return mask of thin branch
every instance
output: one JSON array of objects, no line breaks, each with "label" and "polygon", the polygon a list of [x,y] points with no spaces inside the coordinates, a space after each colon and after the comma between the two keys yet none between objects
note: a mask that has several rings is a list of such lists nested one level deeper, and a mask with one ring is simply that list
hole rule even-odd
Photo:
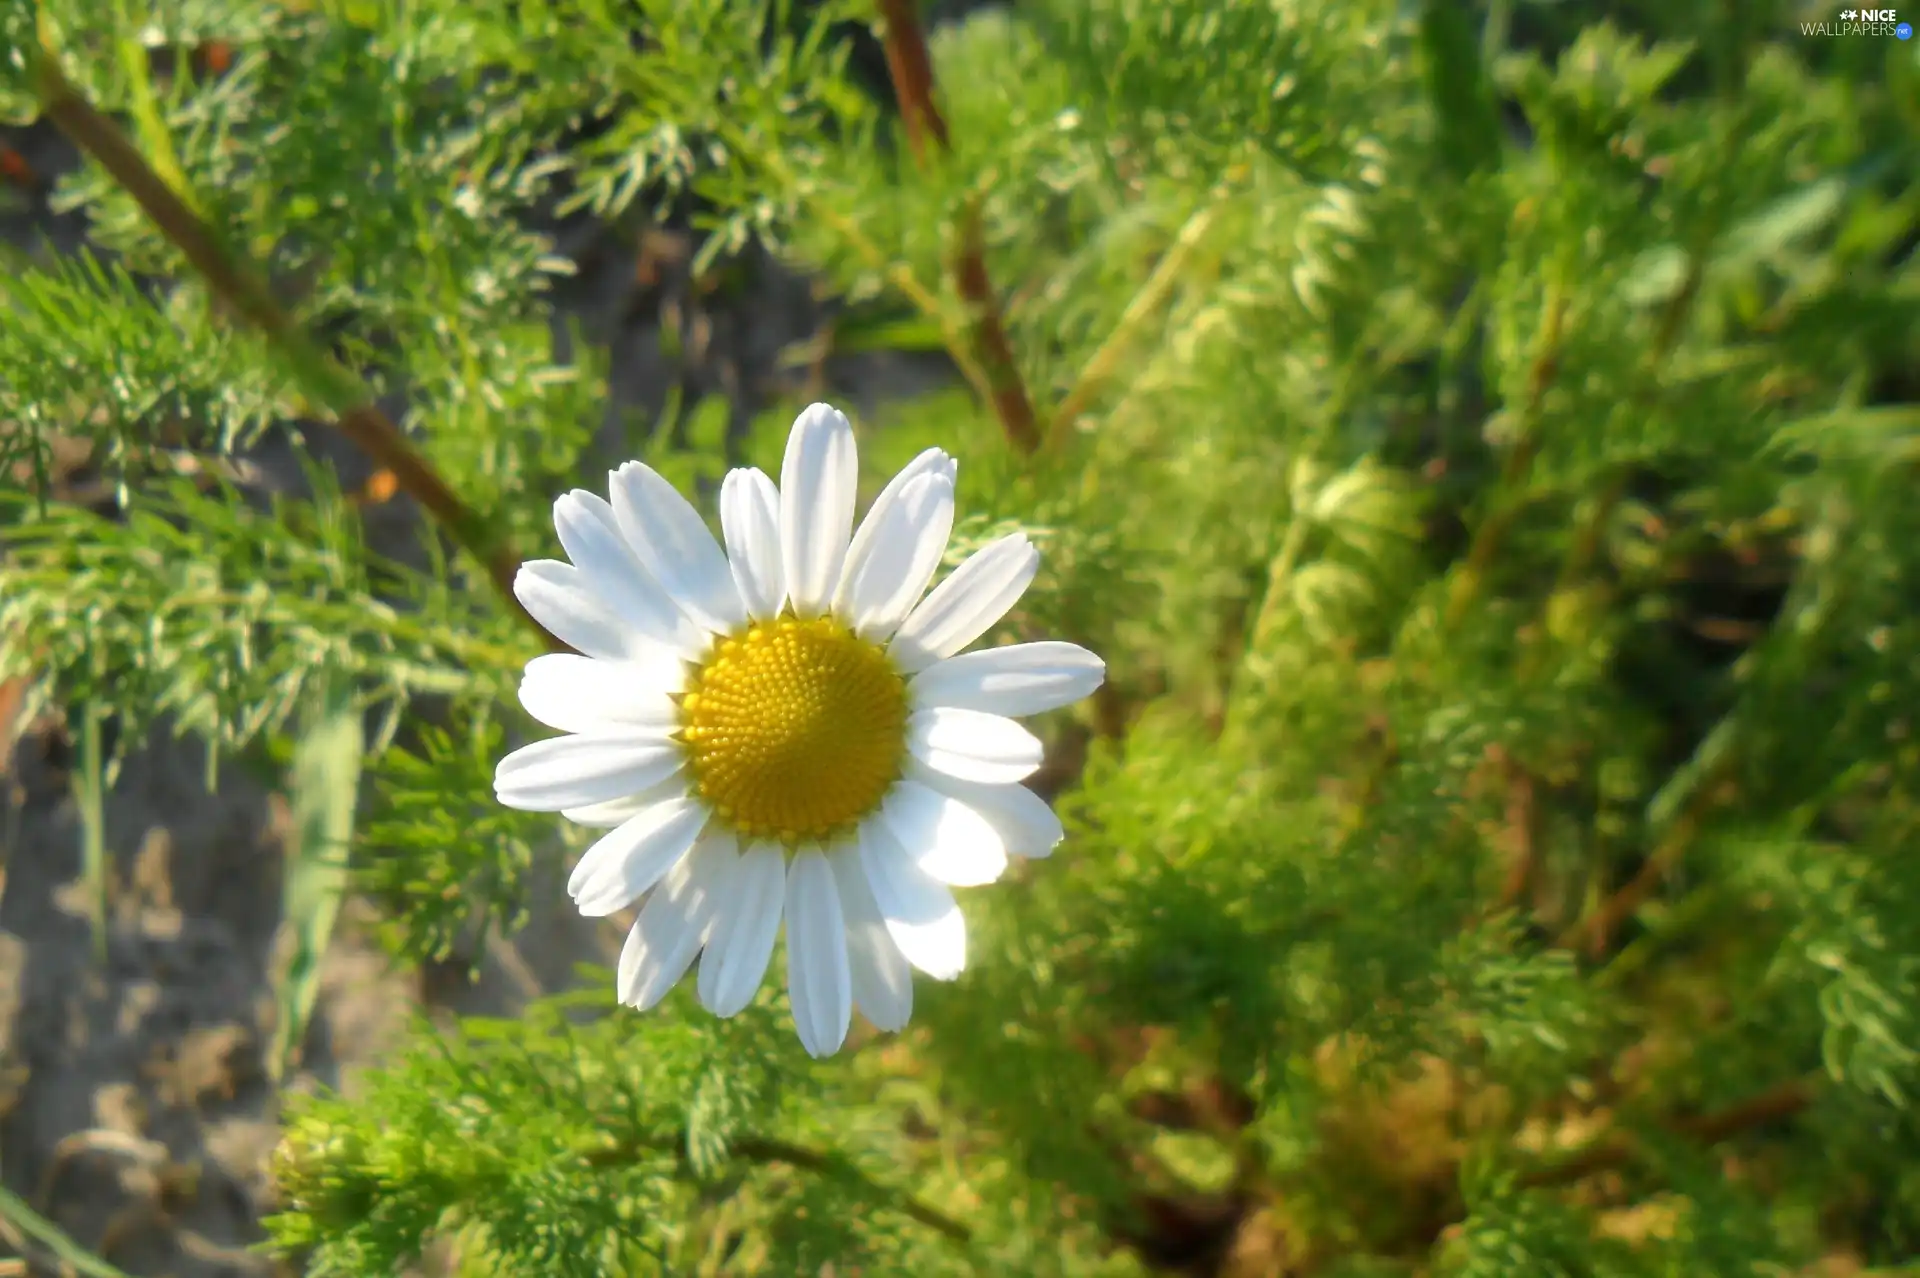
[{"label": "thin branch", "polygon": [[1506,782],[1504,827],[1509,845],[1509,862],[1498,900],[1503,908],[1516,908],[1532,886],[1539,866],[1543,812],[1534,775],[1509,755],[1502,758],[1500,767]]},{"label": "thin branch", "polygon": [[1173,243],[1123,313],[1111,334],[1087,363],[1077,381],[1050,419],[1046,436],[1048,444],[1057,446],[1066,436],[1091,399],[1117,375],[1143,326],[1163,307],[1180,280],[1187,265],[1221,211],[1222,202],[1207,203],[1186,221]]},{"label": "thin branch", "polygon": [[855,1187],[867,1196],[891,1207],[917,1222],[964,1246],[970,1244],[972,1236],[970,1227],[907,1193],[875,1181],[844,1155],[811,1149],[773,1138],[751,1137],[733,1143],[736,1154],[753,1162],[777,1162],[839,1180]]},{"label": "thin branch", "polygon": [[977,199],[969,199],[963,212],[960,230],[960,247],[955,259],[955,277],[959,292],[967,307],[973,345],[989,379],[993,405],[1009,443],[1022,455],[1030,455],[1040,448],[1039,428],[1000,311],[1000,307],[985,266],[982,224]]},{"label": "thin branch", "polygon": [[[1797,1078],[1724,1109],[1703,1116],[1671,1118],[1660,1124],[1667,1132],[1711,1146],[1758,1127],[1790,1118],[1811,1107],[1820,1093],[1816,1081]],[[1638,1147],[1629,1139],[1617,1135],[1599,1141],[1578,1153],[1536,1169],[1520,1179],[1526,1188],[1545,1188],[1572,1184],[1598,1172],[1620,1166],[1634,1158]]]},{"label": "thin branch", "polygon": [[1460,623],[1479,592],[1508,530],[1521,512],[1522,488],[1542,443],[1539,419],[1545,395],[1558,375],[1569,297],[1566,289],[1557,278],[1549,286],[1543,322],[1528,375],[1525,401],[1521,407],[1516,437],[1509,450],[1494,495],[1495,505],[1482,521],[1468,549],[1465,560],[1451,586],[1444,620],[1449,630]]},{"label": "thin branch", "polygon": [[1606,899],[1589,915],[1576,923],[1557,939],[1556,947],[1575,950],[1584,949],[1592,955],[1599,955],[1615,933],[1659,887],[1684,857],[1700,827],[1700,812],[1691,808],[1683,812],[1632,878]]},{"label": "thin branch", "polygon": [[933,74],[929,52],[912,0],[876,0],[884,26],[884,49],[891,79],[902,114],[910,147],[923,165],[928,159],[929,138],[942,153],[950,149],[950,136],[944,119],[933,101]]},{"label": "thin branch", "polygon": [[861,228],[857,220],[847,215],[808,183],[802,182],[777,148],[758,150],[750,136],[723,123],[718,126],[728,143],[737,153],[754,156],[770,179],[807,204],[862,260],[940,328],[942,339],[963,376],[983,400],[992,400],[991,382],[969,347],[966,335],[935,291],[919,280],[907,264],[895,260]]},{"label": "thin branch", "polygon": [[[777,1138],[750,1135],[729,1142],[730,1156],[751,1163],[778,1163],[843,1182],[869,1201],[888,1207],[964,1247],[972,1243],[972,1228],[904,1191],[875,1180],[843,1154],[806,1147]],[[683,1134],[672,1138],[629,1137],[610,1147],[593,1150],[584,1156],[590,1166],[604,1166],[629,1160],[641,1149],[682,1156],[687,1145]]]},{"label": "thin branch", "polygon": [[306,393],[334,414],[337,427],[397,482],[481,564],[508,605],[552,647],[560,646],[520,605],[511,588],[520,560],[478,513],[467,507],[371,398],[360,379],[333,361],[275,300],[257,272],[224,246],[216,229],[200,218],[151,166],[112,120],[95,108],[64,75],[49,52],[34,59],[34,85],[44,114],[78,147],[127,190],[160,231],[184,255],[222,302],[265,334]]},{"label": "thin branch", "polygon": [[[1565,949],[1583,945],[1596,957],[1610,944],[1612,936],[1676,868],[1699,830],[1701,811],[1690,807],[1680,816],[1633,878],[1600,905],[1593,915],[1566,931],[1557,943]],[[1641,413],[1651,413],[1662,397],[1660,375],[1697,300],[1703,279],[1705,246],[1690,253],[1684,285],[1664,309],[1644,365],[1644,374],[1631,397]],[[1629,478],[1625,467],[1616,467],[1576,528],[1572,544],[1557,580],[1553,597],[1558,598],[1577,588],[1601,550],[1608,521],[1625,495]],[[1531,674],[1545,657],[1538,645],[1527,654],[1522,667]],[[1612,598],[1612,586],[1606,586],[1606,598]],[[1550,627],[1542,624],[1540,634],[1549,633]]]},{"label": "thin branch", "polygon": [[[968,311],[970,343],[987,377],[989,397],[1009,444],[1024,456],[1036,452],[1041,442],[1040,429],[1005,328],[1002,311],[985,265],[982,220],[977,198],[970,198],[961,213],[954,267],[955,286]],[[933,99],[933,73],[925,37],[911,0],[876,0],[883,25],[883,41],[890,76],[900,107],[910,150],[923,168],[931,162],[934,150],[944,154],[951,148],[949,129]]]}]

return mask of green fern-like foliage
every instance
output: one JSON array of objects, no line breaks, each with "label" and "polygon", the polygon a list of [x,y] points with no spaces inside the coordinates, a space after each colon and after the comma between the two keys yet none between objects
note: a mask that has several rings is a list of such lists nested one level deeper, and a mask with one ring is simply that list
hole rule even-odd
[{"label": "green fern-like foliage", "polygon": [[[860,424],[869,484],[932,443],[962,460],[957,553],[1018,527],[1043,547],[1044,567],[1006,635],[1071,637],[1107,658],[1109,689],[1051,724],[1044,788],[1069,830],[1057,853],[966,896],[968,972],[918,989],[912,1027],[814,1063],[794,1043],[779,979],[738,1019],[715,1022],[682,990],[645,1016],[611,1006],[606,972],[515,1020],[421,1029],[351,1095],[291,1102],[272,1246],[316,1275],[387,1278],[438,1246],[469,1274],[1325,1275],[1358,1278],[1899,1273],[1920,1247],[1920,859],[1919,627],[1920,73],[1910,42],[1806,35],[1789,5],[1399,4],[1337,0],[1034,0],[935,29],[931,63],[945,146],[852,69],[868,7],[703,0],[267,4],[168,0],[140,18],[102,3],[0,7],[0,46],[38,50],[134,134],[368,389],[412,405],[401,424],[428,463],[522,555],[555,554],[547,503],[579,482],[603,404],[606,357],[555,327],[553,217],[692,220],[707,282],[768,248],[881,332],[943,346],[957,387]],[[381,720],[355,839],[355,870],[404,960],[441,959],[521,918],[535,860],[569,856],[569,834],[492,802],[491,763],[529,733],[510,692],[535,643],[473,563],[433,535],[393,562],[367,550],[359,507],[326,476],[269,504],[221,477],[265,431],[317,410],[274,349],[226,311],[124,189],[90,166],[59,192],[92,219],[92,257],[23,261],[0,287],[0,675],[30,675],[41,698],[243,749],[284,735],[318,671],[346,672]],[[726,464],[776,465],[792,403],[770,404],[742,436],[718,403],[634,431],[625,446],[703,497]],[[52,459],[75,440],[112,484],[111,509],[64,502]],[[5,54],[0,107],[36,111],[30,58]],[[1028,454],[996,394],[1014,379],[1045,440]],[[237,51],[219,75],[185,55],[211,39]],[[980,335],[984,307],[1008,341],[1007,367]],[[969,252],[993,285],[984,299],[959,280]]]}]

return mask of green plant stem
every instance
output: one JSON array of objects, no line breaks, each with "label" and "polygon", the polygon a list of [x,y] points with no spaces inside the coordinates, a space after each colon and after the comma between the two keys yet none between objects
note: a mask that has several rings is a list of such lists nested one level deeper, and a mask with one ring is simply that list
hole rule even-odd
[{"label": "green plant stem", "polygon": [[752,1161],[777,1162],[833,1178],[855,1187],[918,1223],[962,1245],[970,1244],[973,1233],[968,1226],[905,1192],[876,1182],[850,1160],[841,1155],[811,1149],[773,1138],[752,1137],[734,1144],[735,1153]]},{"label": "green plant stem", "polygon": [[1522,505],[1521,491],[1541,445],[1539,419],[1545,394],[1557,375],[1570,295],[1558,276],[1548,287],[1544,317],[1529,370],[1526,399],[1520,411],[1516,437],[1508,453],[1494,492],[1494,504],[1479,526],[1469,546],[1466,558],[1450,587],[1445,616],[1447,629],[1458,627],[1483,586],[1486,575]]},{"label": "green plant stem", "polygon": [[[1675,820],[1631,880],[1609,896],[1591,913],[1566,930],[1555,942],[1556,947],[1570,949],[1586,948],[1588,952],[1598,954],[1619,926],[1646,901],[1684,857],[1698,834],[1712,796],[1705,787],[1694,791],[1687,806]],[[1711,776],[1717,781],[1720,775],[1717,770]]]},{"label": "green plant stem", "polygon": [[1188,218],[1172,244],[1123,313],[1111,334],[1085,365],[1074,386],[1056,409],[1047,427],[1045,441],[1050,448],[1059,446],[1091,399],[1116,375],[1144,324],[1163,307],[1185,271],[1186,266],[1219,215],[1223,202],[1213,202],[1204,206]]},{"label": "green plant stem", "polygon": [[1267,586],[1248,643],[1249,651],[1259,651],[1279,621],[1282,604],[1288,599],[1293,575],[1306,543],[1306,537],[1311,521],[1304,510],[1297,508],[1290,513],[1287,529],[1277,552],[1269,564]]},{"label": "green plant stem", "polygon": [[108,945],[109,869],[104,827],[105,767],[103,759],[101,709],[90,701],[81,707],[80,758],[72,781],[80,822],[82,873],[86,887],[95,962],[105,965]]},{"label": "green plant stem", "polygon": [[716,133],[731,151],[756,163],[763,177],[806,205],[874,271],[911,303],[921,315],[938,326],[943,342],[963,377],[984,402],[993,402],[992,380],[975,357],[964,327],[956,321],[952,308],[943,303],[937,292],[919,279],[909,265],[894,259],[854,219],[838,208],[813,185],[801,180],[779,149],[765,146],[749,133],[723,120],[716,122]]},{"label": "green plant stem", "polygon": [[128,107],[138,134],[157,173],[181,200],[197,214],[205,212],[195,200],[154,91],[150,60],[146,48],[134,33],[143,25],[139,7],[131,0],[120,0],[118,17],[121,33],[114,42],[119,63],[127,84]]},{"label": "green plant stem", "polygon": [[[1555,943],[1571,947],[1584,941],[1591,953],[1600,953],[1613,931],[1660,887],[1684,857],[1713,807],[1720,801],[1720,790],[1736,776],[1748,735],[1749,709],[1744,703],[1735,706],[1704,738],[1692,757],[1649,804],[1648,825],[1663,832],[1659,843],[1633,878]],[[1772,629],[1770,639],[1774,645],[1811,642],[1834,613],[1834,600],[1813,582],[1816,565],[1803,563],[1792,593]],[[1816,525],[1813,535],[1836,541],[1842,534],[1840,503],[1829,500],[1824,516]]]},{"label": "green plant stem", "polygon": [[[870,1201],[889,1208],[965,1247],[972,1243],[972,1228],[901,1190],[876,1181],[844,1155],[803,1146],[777,1138],[748,1135],[729,1142],[731,1156],[750,1162],[781,1164],[836,1180],[853,1188]],[[677,1152],[685,1149],[684,1137],[671,1140],[630,1138],[612,1146],[594,1150],[585,1155],[589,1165],[600,1166],[627,1161],[640,1149]]]},{"label": "green plant stem", "polygon": [[33,85],[44,114],[80,149],[126,189],[159,230],[181,253],[227,306],[264,333],[304,393],[333,413],[338,428],[380,466],[483,566],[506,603],[553,648],[561,647],[519,604],[511,589],[520,560],[491,526],[461,500],[370,397],[361,379],[331,359],[275,300],[257,272],[224,246],[217,231],[197,214],[151,166],[112,120],[95,108],[60,69],[53,54],[43,50],[33,60]]}]

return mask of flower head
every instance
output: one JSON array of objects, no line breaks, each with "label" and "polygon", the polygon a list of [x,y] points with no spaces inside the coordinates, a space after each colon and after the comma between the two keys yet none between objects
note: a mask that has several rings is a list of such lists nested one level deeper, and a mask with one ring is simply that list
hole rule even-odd
[{"label": "flower head", "polygon": [[791,1007],[803,1046],[821,1057],[843,1044],[855,1005],[879,1029],[900,1029],[911,1015],[911,968],[950,980],[965,967],[965,926],[950,889],[996,881],[1012,856],[1045,857],[1063,834],[1048,805],[1020,783],[1040,765],[1041,743],[1014,719],[1078,701],[1104,680],[1102,660],[1072,643],[1041,642],[963,653],[1016,603],[1037,571],[1038,551],[1019,533],[982,547],[928,593],[952,530],[956,462],[938,448],[925,451],[890,481],[855,531],[857,466],[853,430],[842,413],[818,403],[799,415],[788,439],[779,489],[759,470],[733,470],[720,490],[724,551],[691,505],[653,469],[633,461],[610,474],[610,501],[577,489],[555,503],[556,532],[571,562],[536,561],[522,567],[515,592],[537,621],[581,655],[543,655],[528,663],[519,696],[529,715],[564,734],[511,752],[496,768],[498,801],[608,830],[574,868],[568,890],[583,915],[604,917],[645,898],[619,959],[618,997],[642,1011],[659,1002],[698,958],[697,995],[708,1010],[725,1018],[747,1006],[763,979],[784,917]]}]

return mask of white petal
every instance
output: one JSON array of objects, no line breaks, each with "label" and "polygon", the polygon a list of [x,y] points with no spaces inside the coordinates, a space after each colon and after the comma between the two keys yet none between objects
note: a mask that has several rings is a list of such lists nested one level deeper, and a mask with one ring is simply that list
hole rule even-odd
[{"label": "white petal", "polygon": [[837,882],[846,930],[852,998],[862,1013],[879,1030],[891,1032],[903,1028],[910,1018],[912,1006],[911,968],[891,937],[873,896],[857,843],[838,847],[827,856]]},{"label": "white petal", "polygon": [[796,1027],[805,1050],[816,1059],[834,1054],[843,1043],[851,1023],[852,997],[846,930],[834,874],[820,850],[806,847],[797,854],[788,870],[785,903],[789,997]]},{"label": "white petal", "polygon": [[910,964],[938,980],[952,980],[965,968],[966,924],[949,889],[918,871],[882,823],[867,821],[859,831],[860,860],[891,939]]},{"label": "white petal", "polygon": [[552,559],[523,562],[514,579],[514,595],[541,626],[564,644],[593,659],[623,659],[648,646],[645,640],[625,623],[592,592],[582,574],[572,565]]},{"label": "white petal", "polygon": [[928,448],[917,456],[895,475],[876,498],[865,517],[854,531],[841,578],[834,597],[833,612],[843,616],[853,615],[851,584],[876,546],[876,536],[888,517],[888,513],[908,484],[917,477],[927,474],[944,474],[952,485],[957,481],[957,462],[940,448]]},{"label": "white petal", "polygon": [[603,917],[626,907],[651,888],[688,853],[710,817],[705,807],[688,796],[659,803],[612,830],[587,849],[569,878],[568,890],[582,916]]},{"label": "white petal", "polygon": [[1093,693],[1105,679],[1105,664],[1097,655],[1078,645],[1053,640],[980,650],[943,659],[914,676],[910,686],[917,705],[955,707],[1014,717],[1040,713],[1073,703]]},{"label": "white petal", "polygon": [[523,707],[535,720],[558,730],[577,733],[634,726],[668,733],[678,724],[678,709],[670,698],[684,679],[684,665],[666,648],[654,648],[652,660],[643,662],[597,660],[569,654],[548,654],[533,658],[527,665],[517,694]]},{"label": "white petal", "polygon": [[625,464],[609,475],[611,505],[621,531],[648,570],[687,615],[712,632],[728,633],[746,624],[747,614],[726,558],[698,511],[661,475],[637,460]]},{"label": "white petal", "polygon": [[[609,829],[621,825],[644,810],[664,801],[681,797],[688,793],[688,780],[682,775],[675,773],[642,790],[605,802],[562,809],[561,815],[570,822],[588,827]],[[928,776],[943,776],[926,770]]]},{"label": "white petal", "polygon": [[554,511],[556,531],[564,549],[600,603],[647,638],[667,646],[688,659],[697,659],[706,651],[708,635],[680,609],[634,555],[619,530],[613,514],[605,501],[584,490],[575,490],[556,500]]},{"label": "white petal", "polygon": [[785,865],[780,847],[770,844],[757,844],[745,850],[730,873],[725,899],[718,910],[699,968],[696,987],[701,1004],[722,1018],[734,1016],[749,1004],[764,977],[779,928],[785,889]]},{"label": "white petal", "polygon": [[663,733],[637,729],[565,736],[532,743],[505,756],[496,767],[495,798],[506,806],[523,810],[553,812],[605,802],[648,788],[674,774],[683,764],[683,750]]},{"label": "white petal", "polygon": [[685,974],[702,944],[716,905],[716,891],[723,881],[731,848],[716,847],[717,840],[711,835],[701,840],[669,871],[647,899],[629,933],[619,959],[616,990],[621,1003],[645,1012],[657,1004]]},{"label": "white petal", "polygon": [[953,887],[979,886],[996,881],[1009,864],[1003,840],[995,828],[980,814],[960,800],[914,781],[902,780],[890,790],[878,814],[920,871],[935,880]]},{"label": "white petal", "polygon": [[931,708],[917,711],[908,718],[907,745],[914,757],[936,770],[964,780],[988,784],[1010,784],[1024,779],[1038,768],[1042,760],[1042,742],[1018,723],[1005,717],[964,709]]},{"label": "white petal", "polygon": [[561,815],[570,822],[591,828],[610,829],[623,823],[651,804],[641,802],[633,795],[605,802],[563,809]]},{"label": "white petal", "polygon": [[853,623],[858,634],[872,642],[884,642],[890,638],[923,595],[944,554],[954,518],[953,482],[943,473],[921,475],[908,484],[885,514],[886,521],[875,533],[872,549],[858,566],[849,563],[849,575],[859,574],[849,582]]},{"label": "white petal", "polygon": [[809,618],[826,611],[837,588],[850,537],[857,487],[857,452],[851,425],[843,414],[824,404],[814,404],[800,414],[788,439],[781,476],[781,546],[788,595],[796,615]]},{"label": "white petal", "polygon": [[960,780],[911,761],[907,770],[907,776],[962,801],[995,828],[1009,854],[1035,859],[1046,858],[1065,835],[1059,818],[1045,800],[1022,785],[986,785]]},{"label": "white petal", "polygon": [[962,650],[998,622],[1026,590],[1038,569],[1039,553],[1022,534],[1015,533],[989,544],[965,560],[910,613],[888,649],[901,669],[911,674]]},{"label": "white petal", "polygon": [[777,617],[786,599],[785,575],[781,546],[781,498],[771,479],[758,469],[742,468],[730,471],[723,482],[720,499],[721,519],[732,576],[748,613],[758,621]]}]

